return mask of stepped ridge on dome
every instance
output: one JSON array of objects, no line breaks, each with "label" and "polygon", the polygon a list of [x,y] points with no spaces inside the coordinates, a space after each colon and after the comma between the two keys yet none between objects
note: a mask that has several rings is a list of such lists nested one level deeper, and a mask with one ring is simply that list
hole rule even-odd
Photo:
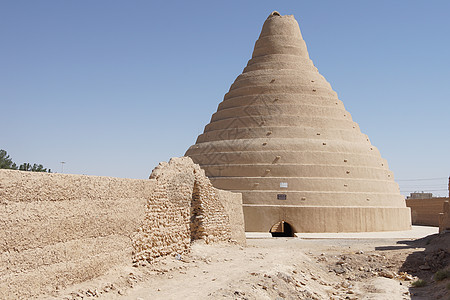
[{"label": "stepped ridge on dome", "polygon": [[318,71],[311,60],[297,22],[293,16],[282,16],[275,10],[265,21],[251,58],[242,73],[236,79],[194,145],[185,153],[202,167],[215,186],[222,189],[241,192],[243,196],[246,231],[268,231],[280,222],[288,222],[295,232],[372,231],[393,230],[404,230],[410,228],[410,212],[406,205],[387,163],[354,121],[328,82]]}]

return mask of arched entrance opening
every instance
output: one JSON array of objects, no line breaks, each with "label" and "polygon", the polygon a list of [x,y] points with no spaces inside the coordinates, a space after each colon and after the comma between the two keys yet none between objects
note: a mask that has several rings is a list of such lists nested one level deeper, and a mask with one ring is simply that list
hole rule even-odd
[{"label": "arched entrance opening", "polygon": [[294,237],[294,231],[291,225],[283,220],[273,225],[271,229],[270,230],[271,235],[272,233],[272,237]]}]

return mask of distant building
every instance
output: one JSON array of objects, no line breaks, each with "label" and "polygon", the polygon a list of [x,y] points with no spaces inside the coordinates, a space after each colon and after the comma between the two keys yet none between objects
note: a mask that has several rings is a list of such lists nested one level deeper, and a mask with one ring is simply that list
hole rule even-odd
[{"label": "distant building", "polygon": [[418,192],[410,193],[410,196],[407,196],[407,199],[428,199],[433,197],[432,193],[425,193],[422,191],[423,192]]},{"label": "distant building", "polygon": [[[407,195],[406,204],[411,210],[412,224],[415,225],[436,226],[440,226],[440,232],[445,232],[450,226],[449,222],[450,218],[448,206],[449,197],[433,197],[431,193],[426,193],[422,192],[415,192],[410,194],[408,197]],[[449,193],[450,191],[450,176],[449,178]]]}]

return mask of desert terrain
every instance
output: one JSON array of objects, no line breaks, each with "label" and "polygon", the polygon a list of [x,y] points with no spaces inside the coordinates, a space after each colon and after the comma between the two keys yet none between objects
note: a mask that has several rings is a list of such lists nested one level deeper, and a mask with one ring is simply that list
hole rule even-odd
[{"label": "desert terrain", "polygon": [[[198,241],[193,244],[190,252],[162,258],[153,263],[121,267],[98,279],[55,292],[55,299],[216,299],[414,299],[450,299],[450,279],[436,280],[435,273],[449,267],[450,259],[450,233],[442,235],[432,234],[419,238],[366,237],[357,238],[344,235],[340,238],[248,238],[246,247],[226,243],[210,245]],[[413,287],[412,283],[420,279],[426,282],[425,287]]]}]

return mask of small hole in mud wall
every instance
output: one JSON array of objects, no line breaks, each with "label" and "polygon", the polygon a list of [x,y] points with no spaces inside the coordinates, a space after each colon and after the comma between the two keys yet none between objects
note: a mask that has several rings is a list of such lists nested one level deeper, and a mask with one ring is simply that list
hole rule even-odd
[{"label": "small hole in mud wall", "polygon": [[273,237],[294,237],[294,231],[291,225],[288,223],[284,221],[281,221],[272,226],[270,232],[272,236]]}]

